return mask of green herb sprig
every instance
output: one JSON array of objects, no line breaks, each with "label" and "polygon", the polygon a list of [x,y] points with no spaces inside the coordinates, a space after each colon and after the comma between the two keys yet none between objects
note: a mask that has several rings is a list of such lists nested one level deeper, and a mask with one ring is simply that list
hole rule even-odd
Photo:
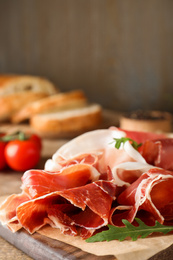
[{"label": "green herb sprig", "polygon": [[135,218],[136,222],[140,225],[136,226],[135,226],[128,222],[127,220],[123,219],[122,221],[125,225],[125,227],[118,227],[110,225],[108,225],[108,230],[100,232],[93,236],[87,239],[86,238],[86,242],[97,242],[106,241],[117,240],[122,241],[129,237],[133,240],[131,241],[136,241],[139,237],[141,238],[145,238],[151,234],[152,233],[156,232],[160,232],[164,234],[166,234],[171,231],[173,230],[173,226],[166,226],[161,224],[157,221],[155,222],[155,226],[147,226],[144,222],[137,218]]},{"label": "green herb sprig", "polygon": [[131,144],[136,150],[143,144],[141,143],[138,144],[137,142],[130,138],[124,137],[121,138],[113,138],[114,141],[112,142],[115,142],[115,149],[116,147],[118,150],[123,142],[123,146],[127,141],[130,141]]}]

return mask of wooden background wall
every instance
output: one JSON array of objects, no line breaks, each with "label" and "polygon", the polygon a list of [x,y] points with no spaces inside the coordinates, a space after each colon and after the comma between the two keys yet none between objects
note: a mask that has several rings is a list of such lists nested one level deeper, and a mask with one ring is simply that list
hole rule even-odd
[{"label": "wooden background wall", "polygon": [[55,83],[63,91],[74,89],[83,89],[90,100],[100,103],[106,108],[122,111],[127,111],[137,109],[159,109],[173,112],[173,0],[55,0],[0,0],[0,73],[17,73],[39,75],[47,77]]}]

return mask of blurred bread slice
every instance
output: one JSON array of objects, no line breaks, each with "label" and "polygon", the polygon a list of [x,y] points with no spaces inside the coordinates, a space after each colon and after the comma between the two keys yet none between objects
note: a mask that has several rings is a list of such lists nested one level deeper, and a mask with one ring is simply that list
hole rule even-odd
[{"label": "blurred bread slice", "polygon": [[49,80],[39,77],[34,76],[14,75],[0,75],[0,108],[1,106],[0,113],[0,122],[5,121],[10,119],[14,113],[15,113],[21,109],[27,104],[34,101],[39,100],[48,96],[56,93],[59,91]]},{"label": "blurred bread slice", "polygon": [[50,96],[34,102],[30,103],[23,107],[23,108],[13,115],[11,119],[13,123],[18,123],[30,118],[35,115],[37,114],[44,113],[49,113],[55,111],[57,112],[63,110],[71,109],[75,107],[80,107],[85,106],[87,102],[87,98],[81,90],[75,90],[69,92],[59,93],[55,95]]},{"label": "blurred bread slice", "polygon": [[14,113],[20,109],[28,103],[32,102],[36,100],[39,100],[46,97],[48,95],[45,93],[34,93],[26,91],[25,92],[13,94],[4,97],[0,97],[0,108],[1,106],[0,113],[0,122],[10,120],[13,114]]},{"label": "blurred bread slice", "polygon": [[40,135],[44,137],[72,137],[79,134],[89,130],[97,128],[100,124],[102,120],[102,109],[100,105],[96,104],[88,104],[83,107],[77,108],[73,108],[55,112],[39,114],[32,117],[30,121],[30,124],[34,131],[36,131]]},{"label": "blurred bread slice", "polygon": [[26,92],[24,91],[47,93],[45,94],[51,95],[57,93],[58,90],[53,83],[46,79],[42,77],[33,76],[27,75],[0,75],[0,97],[15,94],[21,92]]}]

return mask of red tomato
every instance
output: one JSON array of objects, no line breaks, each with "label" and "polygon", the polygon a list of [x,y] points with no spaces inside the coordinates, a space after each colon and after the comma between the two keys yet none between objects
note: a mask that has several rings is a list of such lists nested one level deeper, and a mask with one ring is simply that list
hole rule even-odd
[{"label": "red tomato", "polygon": [[0,170],[4,169],[6,165],[6,161],[4,153],[6,144],[8,143],[1,141],[0,142]]},{"label": "red tomato", "polygon": [[32,134],[30,137],[30,140],[34,141],[38,146],[41,151],[42,148],[42,142],[41,138],[37,135],[36,134]]},{"label": "red tomato", "polygon": [[6,133],[2,132],[0,133],[0,137],[2,137],[6,135]]},{"label": "red tomato", "polygon": [[5,148],[5,156],[7,163],[9,167],[16,171],[25,171],[32,168],[39,162],[40,156],[40,149],[37,143],[34,142],[30,139],[26,140],[16,140],[8,142],[8,143]]}]

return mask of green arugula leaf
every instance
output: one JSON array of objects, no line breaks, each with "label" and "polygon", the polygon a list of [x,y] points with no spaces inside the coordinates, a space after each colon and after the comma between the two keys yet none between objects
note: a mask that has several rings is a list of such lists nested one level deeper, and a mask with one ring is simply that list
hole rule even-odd
[{"label": "green arugula leaf", "polygon": [[121,143],[125,144],[125,142],[130,141],[133,147],[137,150],[142,144],[143,143],[138,144],[137,142],[130,138],[123,137],[121,138],[113,138],[115,142],[115,148],[119,149],[121,145]]},{"label": "green arugula leaf", "polygon": [[125,224],[125,227],[117,227],[110,225],[108,225],[108,230],[100,232],[93,236],[87,239],[86,238],[86,242],[97,242],[106,241],[117,240],[122,241],[126,239],[127,237],[131,237],[132,241],[136,241],[139,237],[144,238],[145,238],[152,233],[157,232],[162,232],[160,233],[166,234],[169,232],[173,230],[173,226],[166,226],[161,224],[157,221],[156,220],[155,226],[148,226],[138,218],[135,218],[136,222],[140,225],[136,226],[135,226],[130,223],[126,220],[125,219],[121,221]]}]

